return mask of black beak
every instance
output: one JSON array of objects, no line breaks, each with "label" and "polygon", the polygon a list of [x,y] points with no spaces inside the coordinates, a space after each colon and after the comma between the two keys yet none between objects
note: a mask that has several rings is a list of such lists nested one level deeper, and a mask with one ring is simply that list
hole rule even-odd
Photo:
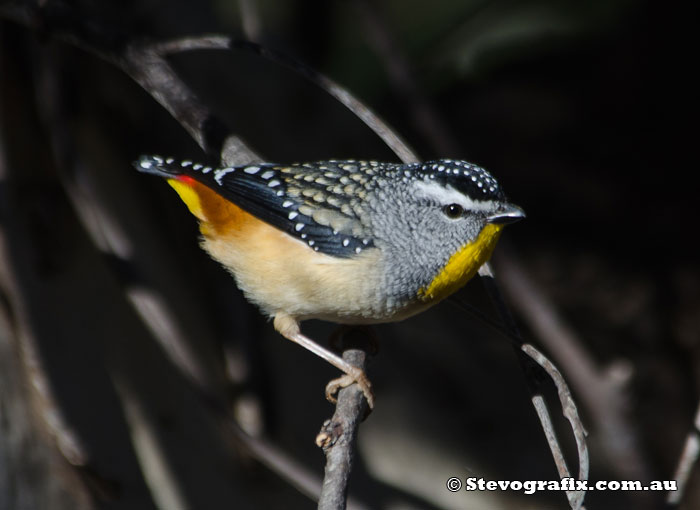
[{"label": "black beak", "polygon": [[518,221],[526,216],[524,211],[518,206],[511,204],[504,204],[500,210],[487,218],[487,222],[489,223],[505,225]]}]

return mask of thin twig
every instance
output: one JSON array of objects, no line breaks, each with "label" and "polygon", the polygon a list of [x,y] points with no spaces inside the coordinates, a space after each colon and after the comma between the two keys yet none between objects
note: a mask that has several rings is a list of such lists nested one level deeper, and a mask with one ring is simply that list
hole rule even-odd
[{"label": "thin twig", "polygon": [[667,495],[667,503],[674,507],[680,504],[684,495],[687,484],[693,469],[700,457],[700,406],[698,406],[694,421],[694,428],[688,433],[680,459],[675,471],[673,479],[677,481],[677,491],[670,491]]},{"label": "thin twig", "polygon": [[601,370],[583,346],[582,342],[556,311],[553,305],[513,257],[501,257],[499,265],[505,291],[530,327],[562,367],[595,424],[597,433],[605,447],[604,451],[617,473],[624,479],[648,479],[650,471],[639,447],[639,440],[627,412],[630,406],[626,396],[624,383],[610,371]]},{"label": "thin twig", "polygon": [[[526,379],[531,397],[542,426],[559,473],[562,478],[570,476],[561,447],[554,432],[553,424],[540,388],[543,379],[537,373],[543,369],[554,383],[557,389],[563,413],[570,423],[576,441],[578,454],[578,480],[588,480],[589,472],[589,457],[585,438],[586,432],[578,414],[577,408],[566,382],[553,364],[533,346],[524,342],[499,288],[489,263],[485,263],[479,272],[488,294],[508,331],[526,375]],[[566,491],[567,497],[572,510],[582,510],[585,491]]]},{"label": "thin twig", "polygon": [[[547,372],[557,389],[563,414],[569,422],[575,438],[579,463],[578,480],[588,480],[589,472],[589,458],[586,440],[587,433],[578,414],[577,408],[570,391],[563,377],[555,365],[533,346],[529,344],[524,344],[521,350],[533,359]],[[554,432],[553,426],[547,410],[543,395],[534,395],[533,404],[536,409],[556,463],[560,477],[563,478],[571,476]],[[572,509],[582,509],[585,491],[566,491]]]},{"label": "thin twig", "polygon": [[[587,433],[579,417],[574,401],[563,377],[554,364],[532,345],[524,343],[521,337],[488,316],[478,309],[455,297],[451,302],[470,313],[506,337],[512,344],[525,369],[527,377],[527,383],[530,390],[531,400],[534,406],[552,453],[560,478],[571,476],[557,439],[546,403],[541,393],[541,384],[545,379],[540,371],[544,370],[554,383],[557,389],[563,414],[570,423],[576,440],[579,459],[579,472],[577,477],[581,480],[588,479],[589,458],[585,440]],[[577,496],[577,491],[566,495],[570,499],[580,497],[581,501],[574,499],[572,504],[582,504],[583,495]],[[522,360],[523,352],[538,364],[533,366],[529,359]]]}]

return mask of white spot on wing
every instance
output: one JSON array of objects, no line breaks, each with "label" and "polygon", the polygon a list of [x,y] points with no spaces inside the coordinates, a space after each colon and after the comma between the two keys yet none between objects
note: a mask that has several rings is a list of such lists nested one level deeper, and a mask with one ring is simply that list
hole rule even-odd
[{"label": "white spot on wing", "polygon": [[222,180],[224,176],[235,171],[235,168],[231,167],[226,167],[228,168],[219,169],[214,172],[214,178],[216,182],[220,185],[222,185]]},{"label": "white spot on wing", "polygon": [[255,174],[260,170],[260,168],[256,166],[250,166],[245,168],[244,167],[244,172],[250,174],[254,175]]}]

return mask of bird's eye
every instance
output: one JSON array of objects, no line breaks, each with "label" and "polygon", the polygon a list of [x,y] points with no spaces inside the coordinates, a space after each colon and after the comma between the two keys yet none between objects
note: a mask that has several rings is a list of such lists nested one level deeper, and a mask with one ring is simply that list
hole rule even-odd
[{"label": "bird's eye", "polygon": [[460,205],[455,203],[444,206],[442,209],[443,213],[448,217],[452,219],[456,219],[462,216],[464,212],[464,208]]}]

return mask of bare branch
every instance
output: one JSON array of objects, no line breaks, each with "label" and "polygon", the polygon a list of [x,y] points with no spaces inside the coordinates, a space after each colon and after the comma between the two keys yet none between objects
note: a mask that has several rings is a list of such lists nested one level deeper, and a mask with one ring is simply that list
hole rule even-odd
[{"label": "bare branch", "polygon": [[[578,414],[575,403],[568,387],[561,374],[551,361],[530,344],[524,344],[522,350],[539,364],[549,374],[557,389],[563,414],[570,423],[577,445],[579,464],[578,480],[588,480],[589,468],[589,457],[586,442],[586,432]],[[543,428],[555,461],[560,477],[563,478],[571,476],[554,431],[544,399],[542,395],[534,395],[532,400]],[[571,508],[575,510],[583,508],[583,501],[585,497],[585,491],[566,491]]]},{"label": "bare branch", "polygon": [[560,316],[541,290],[512,257],[502,257],[499,266],[503,279],[503,285],[515,307],[520,311],[524,319],[555,358],[570,379],[572,385],[590,413],[602,442],[605,446],[604,451],[621,477],[632,479],[648,479],[649,468],[640,453],[636,430],[626,413],[630,406],[625,394],[624,381],[614,375],[613,371],[599,369],[579,338]]},{"label": "bare branch", "polygon": [[[356,384],[340,390],[335,412],[332,418],[324,423],[316,439],[316,444],[323,449],[326,456],[325,474],[318,505],[319,510],[341,510],[346,508],[346,503],[349,477],[351,471],[357,434],[360,424],[367,410],[367,404],[363,393]],[[343,359],[365,370],[367,359],[366,349],[358,348],[352,348],[348,347],[343,354]],[[345,343],[347,334],[340,339]]]},{"label": "bare branch", "polygon": [[[490,264],[486,262],[479,272],[485,287],[506,328],[511,333],[507,336],[513,343],[525,373],[528,387],[532,401],[542,426],[559,473],[562,478],[570,476],[561,447],[556,437],[550,415],[543,397],[540,386],[543,379],[535,374],[543,369],[552,380],[557,388],[563,413],[570,423],[576,441],[578,454],[578,480],[588,480],[589,472],[589,457],[585,438],[586,432],[578,414],[577,408],[566,383],[558,370],[546,357],[530,344],[524,343],[516,324],[496,283]],[[586,493],[581,491],[567,491],[567,497],[572,510],[581,510]],[[537,363],[533,373],[533,361]]]},{"label": "bare branch", "polygon": [[676,491],[669,492],[667,496],[667,503],[675,507],[680,504],[683,498],[687,484],[693,469],[700,457],[700,405],[696,412],[694,423],[694,429],[689,432],[680,459],[673,477],[677,482],[678,486]]}]

